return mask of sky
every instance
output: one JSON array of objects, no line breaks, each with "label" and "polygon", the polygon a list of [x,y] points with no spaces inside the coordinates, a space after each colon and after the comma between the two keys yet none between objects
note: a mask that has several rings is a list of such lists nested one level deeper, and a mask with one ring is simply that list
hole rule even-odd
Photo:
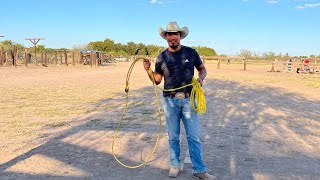
[{"label": "sky", "polygon": [[160,37],[158,31],[161,26],[164,30],[169,22],[175,21],[182,27],[186,26],[189,30],[188,36],[180,42],[187,46],[206,46],[214,49],[219,54],[236,55],[245,49],[258,54],[269,52],[285,55],[287,53],[292,56],[305,55],[320,55],[320,0],[92,0],[88,1],[80,0],[17,0],[15,1],[2,1],[0,5],[0,37],[0,41],[9,40],[29,47],[33,44],[25,38],[46,38],[37,44],[50,48],[70,48],[83,45],[95,41],[102,41],[107,38],[123,44],[130,42],[167,46],[167,42]]}]

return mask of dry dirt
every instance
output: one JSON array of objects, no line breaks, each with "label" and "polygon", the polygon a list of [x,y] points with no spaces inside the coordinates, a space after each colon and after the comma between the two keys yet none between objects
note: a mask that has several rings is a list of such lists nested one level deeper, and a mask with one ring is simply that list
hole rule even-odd
[{"label": "dry dirt", "polygon": [[[162,115],[162,129],[158,147],[150,162],[138,169],[130,169],[123,167],[114,160],[111,149],[113,137],[125,105],[125,81],[130,62],[108,64],[101,67],[27,67],[0,67],[0,179],[169,179],[167,176],[169,165],[166,126]],[[241,64],[222,65],[218,71],[216,64],[207,63],[208,75],[203,85],[207,102],[207,113],[200,116],[201,126],[201,138],[203,145],[203,156],[208,172],[221,179],[320,179],[320,79],[320,75],[313,75],[289,73],[270,73],[271,65],[248,65],[245,72]],[[139,62],[133,72],[130,83],[129,106],[114,146],[115,153],[120,160],[129,165],[137,165],[147,158],[155,144],[156,135],[159,128],[156,100],[152,85]],[[176,179],[191,179],[191,164],[186,164],[185,171]],[[182,161],[187,148],[185,134],[182,129]]]}]

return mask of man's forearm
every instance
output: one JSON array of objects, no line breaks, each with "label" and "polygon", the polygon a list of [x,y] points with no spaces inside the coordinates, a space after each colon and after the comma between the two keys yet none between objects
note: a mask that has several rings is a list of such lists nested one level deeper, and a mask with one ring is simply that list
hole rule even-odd
[{"label": "man's forearm", "polygon": [[154,79],[154,80],[157,85],[161,83],[162,77],[162,76],[156,73],[155,73],[150,69],[151,70],[147,71],[148,75],[151,81],[152,80]]},{"label": "man's forearm", "polygon": [[204,80],[207,74],[206,68],[203,68],[199,71],[198,76],[198,77],[202,79],[202,82]]}]

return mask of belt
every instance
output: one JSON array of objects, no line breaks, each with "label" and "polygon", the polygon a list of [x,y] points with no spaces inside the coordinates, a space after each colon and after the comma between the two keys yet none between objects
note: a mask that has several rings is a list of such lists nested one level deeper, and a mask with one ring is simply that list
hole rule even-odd
[{"label": "belt", "polygon": [[169,96],[169,97],[178,99],[182,99],[190,97],[190,94],[189,93],[179,92],[171,92]]}]

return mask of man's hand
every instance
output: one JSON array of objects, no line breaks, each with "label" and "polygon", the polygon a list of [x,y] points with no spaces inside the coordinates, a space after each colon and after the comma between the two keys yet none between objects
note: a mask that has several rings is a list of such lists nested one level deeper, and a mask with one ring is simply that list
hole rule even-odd
[{"label": "man's hand", "polygon": [[144,59],[143,62],[144,69],[145,69],[150,79],[155,81],[156,85],[160,84],[162,80],[162,75],[160,73],[156,73],[154,72],[150,69],[151,63],[149,59]]},{"label": "man's hand", "polygon": [[148,72],[150,68],[151,64],[150,60],[148,59],[144,59],[143,62],[144,69]]},{"label": "man's hand", "polygon": [[204,81],[200,78],[199,78],[197,80],[200,84],[202,88],[203,82]]}]

